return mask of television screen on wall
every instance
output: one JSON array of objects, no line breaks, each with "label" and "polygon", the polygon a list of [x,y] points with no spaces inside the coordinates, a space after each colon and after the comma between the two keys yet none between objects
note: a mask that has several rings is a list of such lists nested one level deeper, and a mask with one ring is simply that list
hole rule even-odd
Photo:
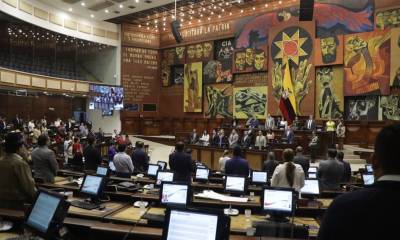
[{"label": "television screen on wall", "polygon": [[90,86],[90,90],[89,109],[93,110],[95,109],[99,109],[107,111],[114,110],[120,110],[124,108],[123,102],[124,96],[124,89],[121,87],[101,85],[91,84]]}]

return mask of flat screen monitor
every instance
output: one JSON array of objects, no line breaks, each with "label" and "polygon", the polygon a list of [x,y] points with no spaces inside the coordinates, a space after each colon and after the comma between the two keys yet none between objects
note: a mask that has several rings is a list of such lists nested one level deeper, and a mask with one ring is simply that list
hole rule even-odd
[{"label": "flat screen monitor", "polygon": [[366,186],[374,184],[374,175],[372,174],[362,174],[363,184]]},{"label": "flat screen monitor", "polygon": [[180,240],[184,239],[197,240],[224,240],[229,238],[229,224],[226,217],[219,213],[202,210],[189,210],[167,209],[165,218],[166,222],[163,229],[162,240]]},{"label": "flat screen monitor", "polygon": [[257,171],[253,170],[251,176],[251,182],[254,184],[266,184],[267,182],[267,172],[261,171]]},{"label": "flat screen monitor", "polygon": [[373,173],[373,171],[372,164],[366,164],[365,167],[366,172],[369,173]]},{"label": "flat screen monitor", "polygon": [[163,183],[161,182],[172,182],[174,177],[174,173],[170,171],[159,171],[157,172],[156,181],[156,185],[159,186]]},{"label": "flat screen monitor", "polygon": [[101,176],[86,175],[82,183],[81,188],[81,192],[91,196],[94,197],[98,197],[100,194],[102,190],[103,186],[103,179],[105,179]]},{"label": "flat screen monitor", "polygon": [[96,171],[96,175],[106,177],[109,175],[109,169],[108,167],[98,166]]},{"label": "flat screen monitor", "polygon": [[224,188],[226,192],[237,194],[241,194],[245,193],[246,183],[246,177],[232,176],[227,175],[225,179],[225,181]]},{"label": "flat screen monitor", "polygon": [[308,173],[308,178],[312,179],[316,179],[317,178],[317,174],[315,173]]},{"label": "flat screen monitor", "polygon": [[209,178],[209,169],[207,168],[197,167],[196,169],[195,176],[195,180],[198,181],[207,181]]},{"label": "flat screen monitor", "polygon": [[50,237],[57,233],[57,229],[59,228],[63,221],[68,211],[69,205],[63,198],[63,196],[58,194],[41,190],[38,194],[36,200],[26,218],[25,225],[29,228],[33,230],[41,236],[46,237]]},{"label": "flat screen monitor", "polygon": [[110,110],[122,110],[124,107],[123,103],[124,97],[124,89],[121,87],[101,85],[94,84],[90,84],[89,91],[90,95],[89,102],[89,109],[93,110],[96,109],[100,109],[109,111]]},{"label": "flat screen monitor", "polygon": [[265,212],[275,214],[283,214],[289,216],[294,210],[294,190],[290,188],[283,188],[267,187],[263,189],[262,200],[263,207],[262,205],[262,207]]},{"label": "flat screen monitor", "polygon": [[167,162],[163,161],[158,161],[157,164],[157,166],[158,164],[161,170],[165,170],[167,166]]},{"label": "flat screen monitor", "polygon": [[159,165],[155,164],[149,164],[147,172],[147,176],[152,177],[156,177],[157,173],[159,169]]},{"label": "flat screen monitor", "polygon": [[304,186],[300,191],[302,195],[308,195],[312,196],[314,195],[318,195],[320,194],[319,181],[316,179],[307,179],[305,180],[305,184]]},{"label": "flat screen monitor", "polygon": [[317,173],[317,169],[319,168],[315,167],[311,166],[313,167],[309,167],[308,172],[309,173]]},{"label": "flat screen monitor", "polygon": [[176,206],[185,206],[188,204],[190,195],[189,192],[189,185],[187,184],[181,184],[175,183],[163,182],[161,187],[160,196],[160,203],[163,204],[171,206],[171,205]]}]

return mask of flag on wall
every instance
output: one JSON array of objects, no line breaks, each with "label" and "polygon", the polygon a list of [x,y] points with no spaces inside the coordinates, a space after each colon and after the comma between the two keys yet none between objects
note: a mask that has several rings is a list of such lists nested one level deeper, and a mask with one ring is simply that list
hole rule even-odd
[{"label": "flag on wall", "polygon": [[284,75],[283,84],[282,86],[283,90],[279,105],[280,110],[283,115],[283,116],[288,123],[291,124],[295,118],[297,112],[296,107],[295,95],[291,77],[289,65],[289,61],[286,62],[286,63]]}]

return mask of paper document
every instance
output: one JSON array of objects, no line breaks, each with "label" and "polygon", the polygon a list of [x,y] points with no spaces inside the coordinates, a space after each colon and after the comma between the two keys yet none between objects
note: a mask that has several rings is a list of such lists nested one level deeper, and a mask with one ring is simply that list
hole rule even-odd
[{"label": "paper document", "polygon": [[221,194],[215,192],[211,190],[205,190],[202,193],[196,194],[195,193],[195,197],[197,197],[209,199],[218,200],[226,202],[247,202],[248,200],[248,198],[244,197],[236,197],[228,196]]}]

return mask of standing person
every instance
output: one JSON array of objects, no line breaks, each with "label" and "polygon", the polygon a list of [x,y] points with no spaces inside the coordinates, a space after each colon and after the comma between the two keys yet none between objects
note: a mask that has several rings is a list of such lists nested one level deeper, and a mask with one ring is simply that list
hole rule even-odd
[{"label": "standing person", "polygon": [[42,116],[44,117],[41,119],[41,124],[43,127],[47,128],[47,123],[46,116]]},{"label": "standing person", "polygon": [[5,120],[1,115],[0,118],[0,134],[4,133],[6,130],[6,124]]},{"label": "standing person", "polygon": [[343,163],[339,162],[336,158],[337,153],[336,149],[328,149],[328,159],[320,162],[317,174],[318,179],[320,179],[321,189],[326,190],[338,190],[340,189],[340,185],[344,172],[344,168]]},{"label": "standing person", "polygon": [[73,142],[69,133],[64,142],[64,153],[65,163],[69,164],[73,161],[73,157],[72,148]]},{"label": "standing person", "polygon": [[312,132],[312,137],[310,142],[308,146],[310,151],[310,155],[311,161],[312,162],[314,163],[316,159],[317,152],[319,143],[319,138],[315,131]]},{"label": "standing person", "polygon": [[298,116],[296,116],[294,121],[293,122],[292,127],[293,125],[293,130],[300,130],[301,128],[301,122],[298,118]]},{"label": "standing person", "polygon": [[282,141],[287,143],[289,144],[293,144],[295,139],[294,131],[292,129],[290,125],[288,125],[284,131],[282,138]]},{"label": "standing person", "polygon": [[283,159],[284,163],[276,167],[271,180],[271,186],[276,187],[280,187],[293,188],[300,193],[300,189],[305,185],[305,174],[301,166],[293,163],[294,153],[292,149],[285,149],[283,152]]},{"label": "standing person", "polygon": [[39,130],[39,126],[36,125],[33,130],[32,133],[32,143],[35,148],[37,145],[38,139],[41,134],[41,131]]},{"label": "standing person", "polygon": [[258,131],[258,136],[256,138],[255,143],[255,147],[259,149],[260,150],[264,149],[265,147],[266,149],[267,143],[266,139],[261,130]]},{"label": "standing person", "polygon": [[267,137],[267,141],[270,143],[274,141],[275,140],[275,136],[274,132],[270,129],[269,129],[266,136]]},{"label": "standing person", "polygon": [[192,132],[189,136],[189,144],[196,144],[198,142],[199,138],[198,133],[197,135],[197,130],[195,129],[194,128]]},{"label": "standing person", "polygon": [[28,130],[29,132],[33,132],[34,127],[35,129],[35,124],[33,119],[31,119],[28,123]]},{"label": "standing person", "polygon": [[31,170],[27,162],[28,157],[28,153],[25,147],[21,133],[14,132],[6,134],[5,138],[4,147],[5,153],[0,160],[0,208],[4,208],[23,209],[24,203],[32,203],[35,197],[36,193],[35,183],[31,174]]},{"label": "standing person", "polygon": [[200,142],[207,146],[208,145],[209,145],[210,140],[210,136],[207,131],[206,128],[203,132],[203,133],[200,139]]},{"label": "standing person", "polygon": [[351,178],[352,172],[350,164],[346,161],[344,161],[344,153],[340,151],[340,152],[337,153],[337,160],[343,164],[344,170],[343,176],[341,182],[347,183],[345,182],[350,182]]},{"label": "standing person", "polygon": [[115,167],[116,175],[119,177],[130,178],[134,170],[134,166],[133,166],[131,157],[125,152],[126,148],[126,144],[121,144],[119,145],[118,146],[118,153],[115,154],[113,159],[113,163]]},{"label": "standing person", "polygon": [[215,128],[214,130],[213,128],[212,133],[212,134],[210,138],[210,145],[213,146],[218,146],[219,138],[219,136]]},{"label": "standing person", "polygon": [[343,150],[344,139],[345,139],[346,128],[344,124],[342,118],[339,122],[338,127],[337,125],[336,133],[338,140],[338,148],[339,150]]},{"label": "standing person", "polygon": [[131,147],[132,145],[132,143],[130,139],[129,140],[129,135],[127,134],[125,134],[125,138],[124,141],[127,147]]},{"label": "standing person", "polygon": [[227,150],[224,150],[223,154],[219,159],[219,167],[221,172],[225,172],[225,167],[226,161],[230,159],[229,154],[229,150],[225,149]]},{"label": "standing person", "polygon": [[100,152],[95,147],[96,140],[95,139],[93,136],[89,136],[87,140],[88,140],[88,144],[84,150],[83,151],[83,155],[85,159],[85,170],[91,170],[95,171],[100,164],[101,166],[102,158]]},{"label": "standing person", "polygon": [[238,121],[236,117],[233,117],[232,124],[232,128],[237,128],[238,126]]},{"label": "standing person", "polygon": [[223,147],[227,145],[228,144],[228,140],[224,133],[224,131],[225,130],[221,129],[218,136],[218,147]]},{"label": "standing person", "polygon": [[265,128],[266,130],[270,130],[275,129],[275,120],[269,113],[268,116],[266,119],[265,124]]},{"label": "standing person", "polygon": [[177,142],[175,146],[175,152],[171,153],[169,156],[169,164],[170,168],[174,173],[174,181],[178,181],[191,182],[192,164],[192,160],[190,155],[185,153],[184,152],[184,143],[182,142]]},{"label": "standing person", "polygon": [[315,131],[316,129],[316,125],[315,121],[312,114],[311,116],[310,114],[309,118],[306,123],[305,128],[307,130],[311,131]]},{"label": "standing person", "polygon": [[248,131],[244,131],[244,133],[242,141],[242,146],[245,148],[249,148],[251,145],[251,136],[250,136]]},{"label": "standing person", "polygon": [[109,162],[112,162],[114,158],[114,156],[117,152],[117,143],[115,143],[111,145],[110,146],[108,150],[108,156]]},{"label": "standing person", "polygon": [[326,130],[329,136],[330,140],[330,146],[331,148],[335,148],[335,132],[336,130],[335,125],[336,125],[334,121],[330,118],[329,119],[326,123]]},{"label": "standing person", "polygon": [[132,159],[133,165],[136,170],[140,172],[146,172],[148,168],[149,162],[149,157],[147,154],[144,150],[144,143],[141,141],[137,141],[135,144],[135,149],[132,155]]},{"label": "standing person", "polygon": [[318,239],[323,240],[350,239],[395,239],[398,234],[398,222],[389,216],[398,216],[400,213],[400,163],[399,159],[400,153],[400,143],[399,139],[400,133],[400,124],[388,126],[383,128],[378,134],[375,141],[374,154],[372,158],[372,166],[374,170],[375,183],[367,188],[362,189],[344,194],[335,198],[324,215],[318,235]]},{"label": "standing person", "polygon": [[83,167],[83,159],[82,146],[81,146],[79,137],[75,137],[73,141],[74,142],[72,146],[73,160],[71,163],[71,165],[79,170],[80,169]]},{"label": "standing person", "polygon": [[40,179],[47,183],[53,183],[56,175],[59,168],[56,158],[55,153],[47,147],[50,145],[50,138],[46,135],[40,135],[38,139],[38,147],[34,149],[31,155],[35,177]]},{"label": "standing person", "polygon": [[242,157],[242,151],[239,145],[233,148],[233,157],[225,162],[225,173],[228,174],[234,175],[238,175],[246,177],[249,175],[249,169],[250,171],[249,165],[247,160]]},{"label": "standing person", "polygon": [[271,179],[276,168],[279,164],[279,163],[280,162],[276,161],[275,154],[272,150],[271,152],[269,152],[267,156],[267,160],[263,162],[263,170],[267,172],[267,177],[269,181]]},{"label": "standing person", "polygon": [[239,140],[239,136],[236,131],[237,130],[233,129],[229,137],[229,147],[232,148],[236,146],[237,145],[238,145]]},{"label": "standing person", "polygon": [[300,164],[298,165],[302,166],[304,173],[308,173],[308,168],[309,170],[310,164],[309,159],[304,156],[303,153],[303,148],[301,146],[297,146],[299,147],[296,147],[296,154],[293,161],[296,164]]}]

